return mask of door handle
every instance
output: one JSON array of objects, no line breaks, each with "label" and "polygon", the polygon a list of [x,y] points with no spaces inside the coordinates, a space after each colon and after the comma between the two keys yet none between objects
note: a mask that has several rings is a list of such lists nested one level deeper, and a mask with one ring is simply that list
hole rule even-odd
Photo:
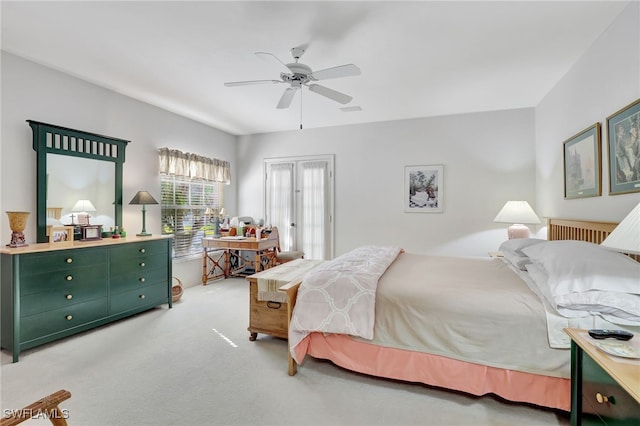
[{"label": "door handle", "polygon": [[295,227],[296,225],[296,224],[292,222],[290,225],[291,227]]}]

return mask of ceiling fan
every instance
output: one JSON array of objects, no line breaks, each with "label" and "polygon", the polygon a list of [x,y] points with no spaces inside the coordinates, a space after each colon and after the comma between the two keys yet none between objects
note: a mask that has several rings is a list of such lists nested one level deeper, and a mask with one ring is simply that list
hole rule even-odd
[{"label": "ceiling fan", "polygon": [[289,107],[297,91],[302,89],[303,85],[307,87],[309,91],[316,93],[342,104],[348,104],[353,98],[345,94],[321,85],[315,83],[315,81],[351,76],[360,75],[361,71],[356,65],[350,64],[314,71],[307,65],[299,62],[300,57],[306,52],[306,46],[299,46],[291,49],[290,50],[295,62],[286,64],[274,55],[267,52],[255,52],[256,55],[267,55],[276,59],[287,70],[280,73],[280,80],[259,80],[228,82],[223,84],[228,87],[261,84],[288,84],[277,105],[277,109],[284,109]]}]

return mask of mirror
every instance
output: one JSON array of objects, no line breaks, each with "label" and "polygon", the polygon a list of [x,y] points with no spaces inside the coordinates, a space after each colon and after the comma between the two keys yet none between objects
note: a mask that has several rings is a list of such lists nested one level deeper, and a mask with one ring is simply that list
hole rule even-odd
[{"label": "mirror", "polygon": [[[115,187],[115,163],[108,162],[92,159],[53,154],[47,154],[47,225],[69,225],[84,222],[77,217],[84,212],[73,209],[79,200],[88,200],[95,207],[95,211],[87,211],[91,225],[102,225],[102,230],[108,230],[115,225],[115,205],[114,201]],[[52,209],[56,209],[54,214]]]},{"label": "mirror", "polygon": [[73,208],[81,200],[89,200],[88,209],[90,225],[103,225],[103,229],[122,225],[122,192],[123,164],[125,160],[125,150],[129,141],[35,121],[27,120],[33,131],[33,148],[37,154],[36,164],[37,174],[37,242],[48,242],[47,225],[56,220],[63,224],[84,223],[83,210],[77,211]]}]

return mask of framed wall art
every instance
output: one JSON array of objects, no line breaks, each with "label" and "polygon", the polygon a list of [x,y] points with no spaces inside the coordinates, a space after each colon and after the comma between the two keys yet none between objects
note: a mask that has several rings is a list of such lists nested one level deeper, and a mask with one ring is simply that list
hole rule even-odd
[{"label": "framed wall art", "polygon": [[74,226],[52,226],[49,231],[49,243],[52,244],[69,245],[73,244],[74,230]]},{"label": "framed wall art", "polygon": [[405,212],[420,213],[439,213],[443,212],[444,183],[443,165],[425,165],[423,166],[405,166],[405,177],[404,194],[403,199]]},{"label": "framed wall art", "polygon": [[575,135],[564,142],[564,199],[572,199],[601,196],[601,170],[602,166],[601,159],[601,123],[597,123]]},{"label": "framed wall art", "polygon": [[607,118],[607,130],[609,165],[610,195],[636,192],[640,192],[640,98]]}]

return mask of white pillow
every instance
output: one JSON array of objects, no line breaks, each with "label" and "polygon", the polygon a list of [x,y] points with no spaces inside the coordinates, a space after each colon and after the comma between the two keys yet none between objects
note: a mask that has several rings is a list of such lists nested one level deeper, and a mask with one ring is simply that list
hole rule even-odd
[{"label": "white pillow", "polygon": [[540,243],[547,242],[547,240],[530,238],[516,238],[505,241],[499,246],[499,250],[504,254],[509,253],[516,254],[520,256],[526,256],[522,251],[522,249]]},{"label": "white pillow", "polygon": [[607,291],[601,291],[597,290],[574,293],[553,297],[549,292],[548,277],[541,265],[528,264],[526,268],[531,279],[544,297],[559,314],[567,318],[585,317],[597,314],[613,324],[640,326],[640,295]]},{"label": "white pillow", "polygon": [[533,245],[522,249],[523,253],[527,255],[534,264],[539,264],[544,270],[548,277],[548,292],[553,297],[564,295],[571,293],[596,290],[635,294],[640,294],[640,263],[622,254],[604,248],[596,244],[580,241],[562,240]]},{"label": "white pillow", "polygon": [[510,252],[502,252],[505,263],[511,265],[515,268],[521,270],[526,270],[526,265],[531,264],[531,260],[526,256],[520,256],[514,253]]},{"label": "white pillow", "polygon": [[53,218],[47,218],[46,221],[46,225],[49,226],[63,226],[62,222],[60,220]]},{"label": "white pillow", "polygon": [[522,251],[523,248],[544,242],[547,240],[526,238],[518,238],[516,239],[511,239],[504,242],[499,246],[499,250],[503,255],[505,261],[517,269],[522,270],[526,270],[525,266],[531,262],[527,256]]}]

